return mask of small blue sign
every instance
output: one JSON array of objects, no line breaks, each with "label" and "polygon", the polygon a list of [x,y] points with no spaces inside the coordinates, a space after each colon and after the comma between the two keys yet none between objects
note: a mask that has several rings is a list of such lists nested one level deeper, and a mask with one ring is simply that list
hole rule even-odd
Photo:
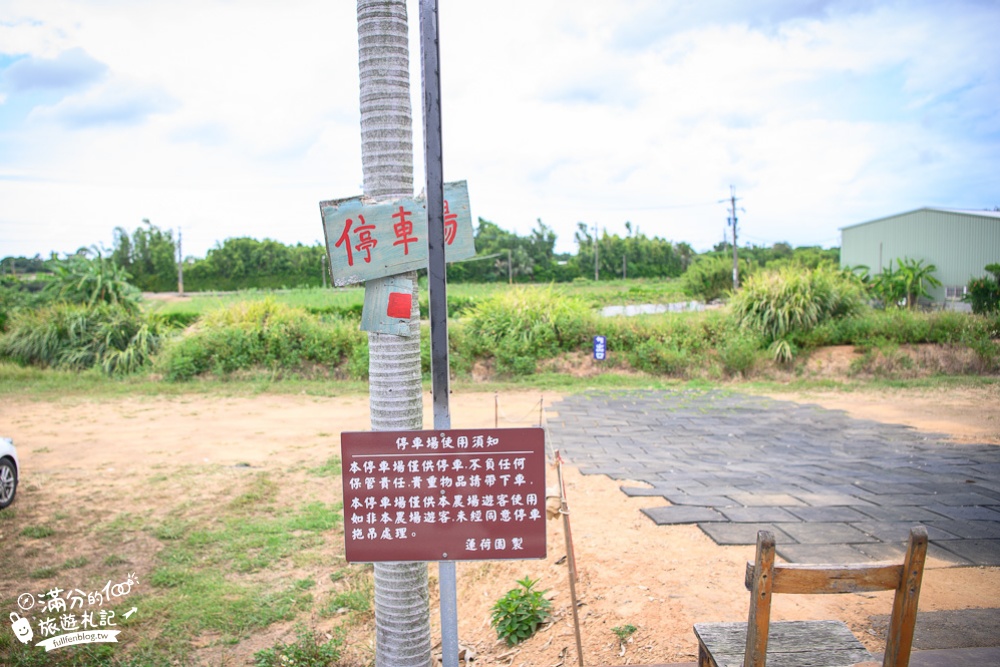
[{"label": "small blue sign", "polygon": [[600,361],[606,359],[606,336],[599,335],[594,337],[593,348],[593,355],[594,359]]}]

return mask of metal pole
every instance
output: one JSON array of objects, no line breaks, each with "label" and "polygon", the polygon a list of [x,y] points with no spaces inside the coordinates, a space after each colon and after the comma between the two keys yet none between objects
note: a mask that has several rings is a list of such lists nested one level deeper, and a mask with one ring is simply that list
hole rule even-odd
[{"label": "metal pole", "polygon": [[512,286],[512,265],[511,250],[507,248],[507,254],[508,262],[507,264],[508,268],[508,284]]},{"label": "metal pole", "polygon": [[735,189],[731,184],[731,203],[733,235],[733,288],[735,292],[739,287],[738,260],[737,239],[737,215],[735,205]]},{"label": "metal pole", "polygon": [[[438,5],[437,0],[419,0],[422,70],[425,150],[425,161],[428,222],[428,275],[433,407],[435,429],[449,429],[451,425],[449,402],[449,375],[447,313],[447,293],[443,199],[443,159],[440,96],[439,42]],[[442,642],[442,662],[444,667],[458,667],[459,651],[457,620],[457,578],[455,561],[439,562],[440,609]]]},{"label": "metal pole", "polygon": [[598,250],[598,227],[596,222],[594,226],[595,231],[594,242],[594,264],[595,282],[599,280],[599,273]]},{"label": "metal pole", "polygon": [[183,269],[182,233],[182,228],[178,226],[178,292],[179,296],[184,294]]}]

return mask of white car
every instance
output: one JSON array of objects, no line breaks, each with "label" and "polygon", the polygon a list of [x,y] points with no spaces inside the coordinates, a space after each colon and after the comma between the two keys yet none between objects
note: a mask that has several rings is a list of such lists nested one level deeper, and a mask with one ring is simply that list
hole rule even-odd
[{"label": "white car", "polygon": [[10,438],[0,438],[0,509],[5,508],[14,501],[18,481],[19,465],[16,451],[13,442]]}]

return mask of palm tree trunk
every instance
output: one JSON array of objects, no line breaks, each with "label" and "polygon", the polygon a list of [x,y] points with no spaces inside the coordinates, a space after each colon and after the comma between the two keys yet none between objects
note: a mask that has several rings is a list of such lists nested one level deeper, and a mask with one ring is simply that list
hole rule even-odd
[{"label": "palm tree trunk", "polygon": [[[406,0],[357,0],[359,46],[360,92],[363,179],[365,195],[381,200],[408,197],[413,195],[413,157]],[[375,563],[376,667],[430,667],[431,659],[427,563]],[[369,332],[371,428],[376,431],[421,429],[423,424],[421,386],[419,312],[417,301],[416,272],[405,274],[412,282],[414,289],[408,337]]]}]

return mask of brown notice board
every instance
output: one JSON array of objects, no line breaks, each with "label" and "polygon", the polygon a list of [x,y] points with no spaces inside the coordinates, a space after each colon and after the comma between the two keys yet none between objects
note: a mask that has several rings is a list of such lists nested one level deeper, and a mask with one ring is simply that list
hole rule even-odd
[{"label": "brown notice board", "polygon": [[488,560],[545,558],[546,554],[544,429],[535,428],[360,432],[341,433],[344,498],[346,561],[351,562]]}]

